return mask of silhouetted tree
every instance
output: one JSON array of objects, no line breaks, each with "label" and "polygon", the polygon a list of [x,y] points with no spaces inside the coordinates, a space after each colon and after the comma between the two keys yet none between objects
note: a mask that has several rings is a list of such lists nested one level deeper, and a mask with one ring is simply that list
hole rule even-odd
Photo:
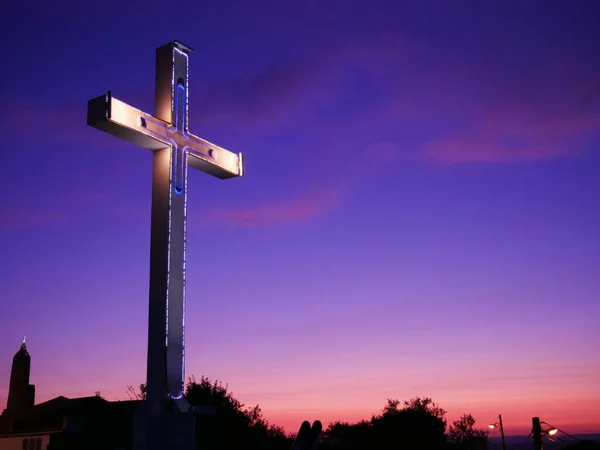
[{"label": "silhouetted tree", "polygon": [[348,448],[347,444],[350,440],[350,430],[353,425],[347,422],[335,421],[337,422],[330,423],[327,429],[325,430],[323,440],[325,444],[326,448],[330,448],[334,449],[341,448]]},{"label": "silhouetted tree", "polygon": [[228,391],[228,386],[218,381],[212,382],[204,376],[198,381],[192,377],[188,380],[185,391],[185,395],[189,403],[193,406],[206,406],[213,407],[216,413],[212,415],[202,415],[197,417],[196,426],[197,441],[202,447],[237,450],[241,448],[249,450],[289,450],[291,443],[282,428],[271,425],[263,416],[259,406],[247,408]]},{"label": "silhouetted tree", "polygon": [[141,385],[140,383],[140,391],[139,398],[143,400],[147,398],[147,385],[146,383],[142,383]]},{"label": "silhouetted tree", "polygon": [[[193,376],[188,379],[184,394],[190,405],[214,408],[216,414],[199,414],[196,419],[196,437],[197,445],[201,448],[215,448],[221,450],[238,450],[242,448],[246,450],[289,450],[293,441],[292,436],[287,436],[282,428],[271,424],[265,419],[259,406],[247,407],[234,397],[232,393],[228,390],[228,386],[217,380],[213,382],[203,375],[198,382]],[[127,392],[130,399],[146,399],[146,383],[142,383],[138,394],[132,386],[127,386]]]},{"label": "silhouetted tree", "polygon": [[464,414],[449,427],[448,438],[452,448],[462,450],[475,450],[487,448],[488,440],[487,435],[488,437],[487,431],[474,428],[475,420],[471,414]]},{"label": "silhouetted tree", "polygon": [[346,422],[338,422],[330,423],[323,435],[323,442],[321,448],[323,450],[335,450],[339,449],[350,450],[360,450],[373,448],[373,427],[370,421],[364,420],[354,424]]},{"label": "silhouetted tree", "polygon": [[136,392],[135,388],[134,387],[130,385],[126,385],[126,393],[128,397],[129,400],[144,400],[146,397],[146,384],[144,383],[140,385],[140,392]]},{"label": "silhouetted tree", "polygon": [[445,432],[446,428],[445,411],[428,398],[417,397],[403,403],[403,407],[399,408],[400,404],[398,400],[389,399],[381,414],[372,419],[375,448],[382,449],[402,449],[425,448],[433,450],[445,448],[446,442]]},{"label": "silhouetted tree", "polygon": [[[469,413],[464,415],[450,426],[447,433],[446,411],[427,397],[416,397],[402,403],[396,399],[388,399],[380,414],[353,424],[346,422],[332,422],[323,433],[319,450],[409,450],[416,449],[445,450],[449,448],[460,450],[472,450],[487,447],[487,432],[474,428],[475,420]],[[198,381],[193,377],[188,379],[184,395],[192,406],[214,407],[215,414],[199,415],[196,422],[197,445],[201,448],[213,448],[221,450],[290,450],[295,435],[286,435],[282,428],[272,425],[265,419],[259,406],[247,407],[234,397],[226,385],[217,380],[213,382],[204,376]],[[139,395],[128,385],[129,393],[133,392],[137,398],[146,398],[146,384],[141,384]]]},{"label": "silhouetted tree", "polygon": [[[402,410],[405,410],[423,413],[433,417],[439,421],[439,426],[444,432],[446,428],[446,418],[445,420],[446,411],[433,402],[431,398],[427,397],[416,397],[408,401],[404,401],[404,405]],[[388,404],[391,402],[388,400]]]}]

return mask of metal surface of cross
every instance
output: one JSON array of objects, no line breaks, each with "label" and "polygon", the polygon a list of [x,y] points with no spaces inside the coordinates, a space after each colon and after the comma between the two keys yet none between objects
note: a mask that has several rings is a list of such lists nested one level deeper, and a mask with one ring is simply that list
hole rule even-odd
[{"label": "metal surface of cross", "polygon": [[175,41],[156,49],[155,115],[145,113],[115,98],[109,92],[88,102],[88,125],[96,128],[153,151],[153,181],[151,225],[150,287],[148,333],[147,400],[150,405],[164,403],[165,396],[172,399],[182,412],[189,408],[183,396],[185,376],[184,334],[185,328],[185,257],[186,235],[187,169],[191,166],[222,179],[243,176],[242,155],[230,152],[188,132],[188,85],[190,48]]}]

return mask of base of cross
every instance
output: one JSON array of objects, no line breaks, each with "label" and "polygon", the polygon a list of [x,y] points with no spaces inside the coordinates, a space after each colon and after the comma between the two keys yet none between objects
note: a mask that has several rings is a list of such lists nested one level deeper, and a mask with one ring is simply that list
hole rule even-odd
[{"label": "base of cross", "polygon": [[[178,400],[166,399],[163,403],[159,402],[151,403],[146,400],[142,401],[135,414],[134,421],[134,435],[133,450],[195,450],[195,434],[196,416],[201,415],[216,415],[216,408],[207,406],[190,406],[184,398]],[[316,450],[320,442],[322,430],[322,423],[317,419],[312,425],[307,421],[303,422],[295,439],[291,450]]]},{"label": "base of cross", "polygon": [[167,398],[160,402],[149,403],[146,399],[140,405],[135,413],[134,420],[133,450],[195,450],[195,435],[196,415],[212,415],[216,413],[215,407],[199,406],[191,407],[184,398],[177,400]]}]

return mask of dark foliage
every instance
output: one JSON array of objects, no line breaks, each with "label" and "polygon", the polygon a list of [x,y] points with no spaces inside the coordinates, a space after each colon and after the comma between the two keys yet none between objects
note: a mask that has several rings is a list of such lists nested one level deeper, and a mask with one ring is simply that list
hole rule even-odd
[{"label": "dark foliage", "polygon": [[475,420],[471,414],[465,414],[458,420],[453,422],[449,429],[448,438],[453,448],[460,450],[476,450],[486,448],[488,441],[487,432],[483,430],[474,428]]},{"label": "dark foliage", "polygon": [[380,414],[372,417],[370,421],[364,420],[355,424],[336,422],[331,424],[325,432],[322,446],[324,450],[357,450],[367,448],[377,450],[423,448],[434,450],[447,448],[445,432],[446,428],[445,411],[437,405],[429,398],[421,398],[417,397],[402,404],[396,399],[388,399],[387,403]]},{"label": "dark foliage", "polygon": [[[318,448],[322,450],[407,450],[418,449],[441,450],[471,450],[486,449],[488,441],[486,432],[474,428],[475,419],[469,414],[465,414],[447,429],[446,412],[428,397],[418,397],[403,402],[390,398],[380,413],[357,423],[333,422],[323,431]],[[234,397],[225,384],[203,377],[198,381],[192,377],[186,385],[185,396],[192,406],[213,407],[216,414],[198,415],[196,427],[198,449],[233,450],[291,450],[295,437],[286,435],[283,429],[269,423],[264,417],[259,406],[247,407]],[[146,391],[142,384],[137,398],[143,398]]]},{"label": "dark foliage", "polygon": [[259,406],[247,407],[233,397],[227,386],[218,381],[211,382],[208,378],[203,377],[198,381],[192,377],[187,383],[185,395],[189,403],[193,406],[206,406],[215,408],[216,413],[212,415],[198,415],[196,428],[197,442],[201,448],[210,448],[226,450],[243,448],[250,450],[288,450],[291,445],[291,440],[287,438],[282,428],[270,424],[263,416]]}]

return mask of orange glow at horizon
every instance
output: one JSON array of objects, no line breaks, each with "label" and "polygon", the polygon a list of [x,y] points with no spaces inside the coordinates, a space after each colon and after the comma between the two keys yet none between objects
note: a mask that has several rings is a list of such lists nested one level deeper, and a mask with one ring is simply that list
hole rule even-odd
[{"label": "orange glow at horizon", "polygon": [[[560,429],[570,434],[600,433],[600,394],[595,396],[564,397],[520,396],[501,398],[486,398],[482,394],[480,403],[445,395],[430,396],[434,402],[447,411],[446,418],[448,427],[463,414],[470,413],[476,419],[475,427],[481,429],[494,428],[498,413],[502,414],[505,435],[526,435],[531,431],[531,417],[540,417],[542,421],[558,425]],[[246,395],[237,389],[233,389],[232,394],[246,406],[253,406],[258,403],[262,410],[264,416],[271,424],[283,427],[285,431],[295,433],[303,420],[321,420],[325,427],[336,421],[354,423],[364,420],[370,420],[372,416],[379,414],[384,407],[387,397],[378,397],[374,400],[368,394],[361,399],[350,394],[344,399],[335,399],[328,397],[327,393],[317,391],[306,394],[307,400],[302,401],[294,395],[287,396],[284,392],[279,399],[266,397],[261,402],[259,394]],[[36,403],[40,403],[56,396],[77,397],[93,395],[88,386],[82,387],[81,391],[71,389],[67,386],[56,386],[56,392],[52,393],[40,388]],[[122,388],[100,393],[108,400],[127,400]],[[7,392],[3,387],[0,391],[0,402],[5,401]],[[418,396],[424,397],[428,395],[412,395],[398,398],[402,401]]]}]

